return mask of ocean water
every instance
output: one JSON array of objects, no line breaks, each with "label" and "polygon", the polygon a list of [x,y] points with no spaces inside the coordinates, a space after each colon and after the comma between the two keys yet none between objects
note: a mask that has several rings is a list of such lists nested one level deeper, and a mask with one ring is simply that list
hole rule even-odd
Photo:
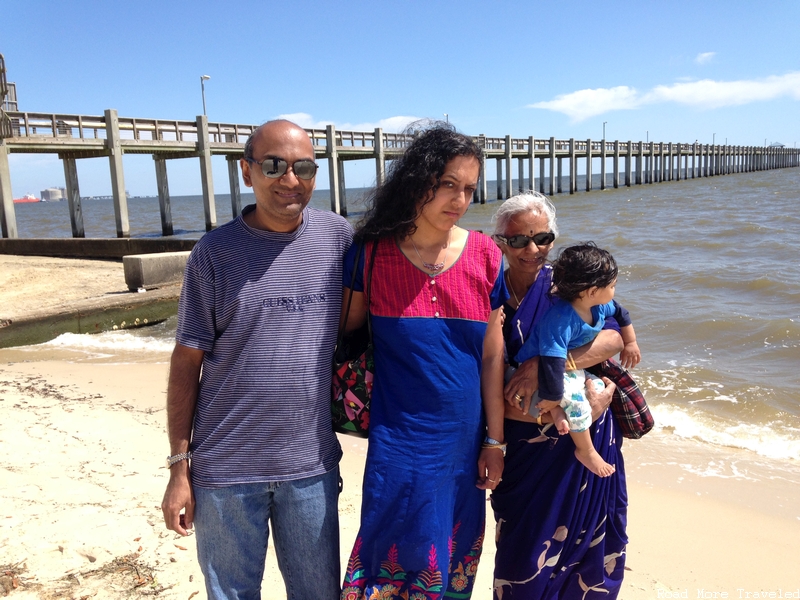
[{"label": "ocean water", "polygon": [[[796,468],[800,460],[800,264],[795,251],[800,231],[800,169],[796,168],[554,196],[561,234],[555,248],[590,239],[613,253],[621,268],[616,296],[631,312],[644,360],[632,373],[645,391],[658,425],[653,435],[734,450]],[[18,350],[32,359],[40,352],[66,360],[117,362],[167,362],[175,329],[175,318],[156,326],[133,331],[110,332],[92,336],[65,335],[43,345]],[[69,237],[68,206],[63,202],[16,205],[20,237]],[[173,221],[181,237],[200,237],[204,230],[201,197],[173,197]],[[128,205],[133,236],[157,236],[161,230],[156,198],[132,198]],[[87,237],[114,236],[113,207],[109,200],[86,200],[83,204]],[[491,233],[497,202],[472,205],[461,225]],[[363,210],[359,202],[365,190],[347,190],[351,221],[356,221]],[[230,219],[230,205],[227,196],[217,195],[218,223]],[[329,209],[329,191],[316,191],[312,203],[319,208]],[[244,195],[243,205],[253,200]]]}]

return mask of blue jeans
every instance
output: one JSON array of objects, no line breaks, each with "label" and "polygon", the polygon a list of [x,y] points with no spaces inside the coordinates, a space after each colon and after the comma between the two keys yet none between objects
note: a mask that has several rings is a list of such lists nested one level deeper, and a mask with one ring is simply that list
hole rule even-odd
[{"label": "blue jeans", "polygon": [[235,485],[222,488],[205,488],[193,486],[196,504],[194,521],[196,532],[199,563],[205,578],[208,597],[212,599],[260,599],[271,522],[278,564],[284,579],[288,600],[337,600],[340,592],[340,573],[338,503],[340,480],[338,467],[323,475],[292,481]]}]

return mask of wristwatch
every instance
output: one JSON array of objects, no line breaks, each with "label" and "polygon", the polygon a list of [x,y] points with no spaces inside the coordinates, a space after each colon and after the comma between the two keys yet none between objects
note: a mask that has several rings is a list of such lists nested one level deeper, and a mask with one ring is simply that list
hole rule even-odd
[{"label": "wristwatch", "polygon": [[166,468],[170,468],[174,465],[181,461],[190,459],[192,454],[191,452],[186,452],[166,457]]}]

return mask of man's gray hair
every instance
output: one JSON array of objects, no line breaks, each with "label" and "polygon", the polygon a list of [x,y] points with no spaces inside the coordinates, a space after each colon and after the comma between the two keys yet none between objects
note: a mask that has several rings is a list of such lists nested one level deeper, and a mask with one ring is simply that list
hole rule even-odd
[{"label": "man's gray hair", "polygon": [[496,222],[494,234],[504,235],[511,221],[517,216],[524,213],[530,213],[536,216],[543,215],[547,218],[549,230],[558,236],[555,207],[547,196],[532,190],[530,190],[507,199],[498,209],[491,219]]}]

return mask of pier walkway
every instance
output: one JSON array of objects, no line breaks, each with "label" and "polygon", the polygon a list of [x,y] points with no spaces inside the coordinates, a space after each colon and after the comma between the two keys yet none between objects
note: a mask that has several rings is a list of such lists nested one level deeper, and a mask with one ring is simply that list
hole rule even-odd
[{"label": "pier walkway", "polygon": [[[241,213],[238,160],[243,157],[244,143],[257,125],[210,123],[204,115],[188,121],[119,117],[116,110],[107,109],[102,116],[92,116],[0,111],[0,222],[3,238],[18,238],[12,194],[8,154],[13,153],[56,153],[63,162],[73,238],[85,238],[76,161],[83,158],[109,157],[117,238],[130,237],[122,156],[126,154],[150,154],[154,158],[163,236],[173,235],[167,168],[167,160],[199,158],[206,231],[217,226],[211,156],[221,155],[227,158],[232,217]],[[587,191],[592,191],[592,173],[601,174],[600,190],[606,187],[608,164],[614,187],[635,185],[769,169],[800,166],[800,150],[787,148],[628,141],[539,139],[535,138],[489,137],[482,134],[473,137],[483,150],[484,167],[474,201],[484,203],[489,195],[485,167],[493,158],[496,162],[497,199],[513,196],[514,159],[517,163],[518,190],[534,188],[535,160],[539,160],[539,191],[552,195],[564,192],[562,183],[565,161],[569,193],[578,191],[578,162],[583,161]],[[351,160],[375,160],[376,182],[383,182],[386,162],[400,156],[412,138],[403,134],[387,133],[378,128],[370,132],[337,130],[332,124],[323,129],[307,129],[318,159],[327,159],[332,211],[347,215],[344,163]]]}]

